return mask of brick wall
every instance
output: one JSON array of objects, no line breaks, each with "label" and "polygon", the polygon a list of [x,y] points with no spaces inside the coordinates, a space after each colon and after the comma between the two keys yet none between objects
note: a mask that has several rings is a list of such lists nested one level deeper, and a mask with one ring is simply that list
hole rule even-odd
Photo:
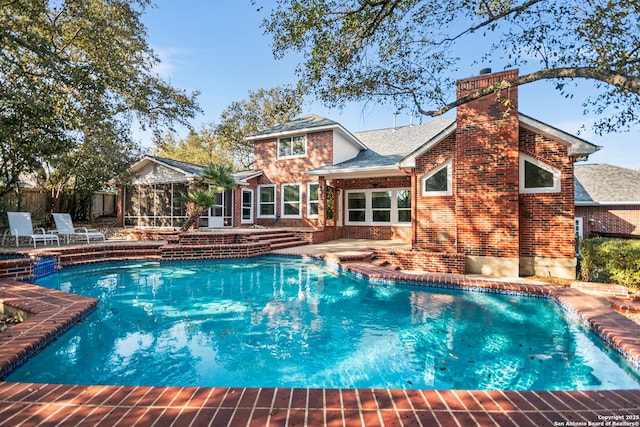
[{"label": "brick wall", "polygon": [[[283,159],[277,159],[277,138],[254,141],[254,147],[255,169],[263,171],[263,175],[258,178],[256,185],[275,184],[276,188],[276,214],[279,218],[277,222],[270,218],[257,218],[257,209],[255,217],[255,223],[267,227],[318,227],[318,218],[307,218],[307,183],[312,182],[318,182],[318,178],[307,175],[307,171],[333,162],[333,130],[307,133],[307,155],[303,157]],[[282,183],[301,183],[302,218],[283,218],[281,210],[281,187]],[[255,205],[258,209],[258,193],[255,192]],[[320,215],[322,216],[323,203],[319,203]]]},{"label": "brick wall", "polygon": [[575,209],[575,217],[583,217],[583,232],[584,238],[588,238],[598,233],[603,233],[617,235],[640,235],[640,205],[626,205],[624,206],[577,206]]},{"label": "brick wall", "polygon": [[412,250],[379,250],[375,252],[376,258],[385,261],[391,265],[407,270],[411,270],[426,271],[434,273],[465,274],[465,255],[456,253],[447,253]]},{"label": "brick wall", "polygon": [[453,179],[452,196],[422,196],[421,183],[423,177],[444,163],[455,158],[456,140],[454,134],[439,142],[424,155],[416,158],[416,174],[414,219],[416,228],[414,245],[440,252],[456,252],[457,231],[456,202],[455,198],[456,190],[456,180]]},{"label": "brick wall", "polygon": [[34,259],[26,257],[24,258],[4,259],[0,259],[0,278],[9,278],[19,280],[28,280],[34,278]]},{"label": "brick wall", "polygon": [[574,228],[574,188],[573,159],[568,156],[567,147],[554,141],[525,129],[520,129],[520,151],[560,170],[561,176],[560,193],[519,194],[520,216],[520,256],[537,257],[570,258],[575,257]]},{"label": "brick wall", "polygon": [[[510,258],[517,258],[519,243],[518,218],[518,99],[517,88],[509,88],[501,91],[499,100],[493,93],[458,107],[457,114],[456,143],[457,147],[454,165],[454,179],[456,183],[456,210],[458,230],[458,250],[469,255]],[[457,97],[460,98],[483,87],[491,85],[504,79],[518,76],[516,70],[484,76],[479,76],[458,82]],[[507,113],[507,108],[500,100],[509,99],[511,109]]]}]

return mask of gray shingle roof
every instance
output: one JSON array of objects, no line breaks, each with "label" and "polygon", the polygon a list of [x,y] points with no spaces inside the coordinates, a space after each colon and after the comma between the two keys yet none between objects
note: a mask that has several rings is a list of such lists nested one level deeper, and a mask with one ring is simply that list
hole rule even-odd
[{"label": "gray shingle roof", "polygon": [[318,127],[333,126],[339,126],[339,123],[334,121],[314,114],[295,119],[285,123],[279,124],[269,128],[261,130],[250,136],[250,138],[252,137],[283,133]]},{"label": "gray shingle roof", "polygon": [[640,171],[604,164],[577,164],[575,167],[575,204],[640,204]]},{"label": "gray shingle roof", "polygon": [[366,146],[369,150],[362,151],[353,159],[334,165],[329,165],[318,169],[315,171],[335,171],[344,169],[359,168],[367,169],[371,168],[395,166],[405,157],[426,143],[453,123],[453,119],[440,117],[424,124],[359,132],[352,134]]}]

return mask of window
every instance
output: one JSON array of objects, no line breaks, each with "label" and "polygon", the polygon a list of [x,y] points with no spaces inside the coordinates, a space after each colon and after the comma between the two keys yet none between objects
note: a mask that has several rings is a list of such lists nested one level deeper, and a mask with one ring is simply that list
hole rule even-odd
[{"label": "window", "polygon": [[280,138],[278,141],[278,158],[295,157],[300,157],[306,155],[306,135],[297,136],[284,138]]},{"label": "window", "polygon": [[253,190],[243,189],[242,192],[242,210],[241,223],[253,223]]},{"label": "window", "polygon": [[519,166],[520,172],[520,193],[539,193],[560,192],[560,172],[559,170],[540,161],[530,156],[524,154],[520,154],[520,162]]},{"label": "window", "polygon": [[397,199],[397,203],[398,223],[411,223],[411,190],[398,190],[396,194]]},{"label": "window", "polygon": [[411,224],[411,190],[403,188],[400,189],[384,189],[386,190],[375,189],[351,191],[347,191],[346,195],[347,201],[347,214],[346,225],[388,225]]},{"label": "window", "polygon": [[300,189],[301,185],[297,183],[293,184],[282,184],[282,217],[301,217],[301,191]]},{"label": "window", "polygon": [[347,222],[366,222],[366,193],[362,192],[348,192],[347,195]]},{"label": "window", "polygon": [[382,192],[380,191],[376,191],[371,193],[372,206],[372,214],[373,222],[391,222],[391,191],[386,191]]},{"label": "window", "polygon": [[452,172],[451,161],[449,160],[421,179],[422,193],[423,196],[448,196],[452,194]]},{"label": "window", "polygon": [[318,216],[319,187],[319,183],[308,183],[307,192],[307,218],[317,218]]},{"label": "window", "polygon": [[258,199],[259,208],[258,217],[271,217],[275,216],[275,185],[265,185],[263,186],[259,186],[258,189],[259,201]]}]

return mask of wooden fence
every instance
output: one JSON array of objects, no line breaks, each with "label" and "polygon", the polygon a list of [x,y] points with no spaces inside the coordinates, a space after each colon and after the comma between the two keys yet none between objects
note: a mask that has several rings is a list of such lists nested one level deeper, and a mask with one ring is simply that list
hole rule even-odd
[{"label": "wooden fence", "polygon": [[[19,211],[31,212],[32,216],[35,220],[43,220],[48,216],[49,210],[47,192],[41,189],[23,189],[21,199],[18,201],[14,195],[3,198],[0,205],[3,211],[13,209]],[[111,192],[95,192],[93,196],[91,210],[91,217],[116,215],[117,211],[116,194]],[[54,210],[60,212],[67,212],[69,204],[69,196],[61,197]],[[6,215],[2,215],[0,222],[1,223],[6,221]]]}]

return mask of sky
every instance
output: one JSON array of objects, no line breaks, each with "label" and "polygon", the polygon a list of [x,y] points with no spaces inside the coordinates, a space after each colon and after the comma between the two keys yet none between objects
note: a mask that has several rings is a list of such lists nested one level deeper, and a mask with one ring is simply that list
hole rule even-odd
[{"label": "sky", "polygon": [[[267,12],[260,11],[248,0],[155,0],[156,7],[148,10],[142,19],[147,28],[149,43],[162,61],[156,71],[177,88],[201,91],[198,101],[204,112],[191,122],[196,130],[206,123],[217,123],[223,110],[233,102],[247,99],[249,91],[296,83],[295,69],[299,58],[292,54],[278,61],[274,58],[271,47],[271,39],[260,26]],[[611,133],[600,136],[590,130],[594,117],[584,117],[580,94],[589,94],[590,83],[581,84],[574,99],[567,99],[548,82],[536,82],[519,87],[519,111],[536,119],[603,147],[589,157],[588,163],[603,163],[640,170],[640,125],[628,132]],[[404,111],[394,118],[395,108],[392,104],[382,105],[371,103],[351,103],[341,110],[327,108],[311,99],[307,99],[303,105],[303,115],[314,113],[336,121],[352,132],[392,127],[395,119],[396,126],[408,125],[411,119],[409,111]],[[476,75],[483,66],[491,66],[494,72],[505,68],[499,64],[469,64],[466,69],[462,63],[459,78]],[[151,136],[141,134],[139,138],[145,147],[152,147]],[[431,118],[414,116],[413,123],[427,122]],[[260,4],[269,4],[269,0],[260,0]],[[452,86],[451,91],[453,97],[455,90]],[[454,111],[447,116],[454,117]]]}]

